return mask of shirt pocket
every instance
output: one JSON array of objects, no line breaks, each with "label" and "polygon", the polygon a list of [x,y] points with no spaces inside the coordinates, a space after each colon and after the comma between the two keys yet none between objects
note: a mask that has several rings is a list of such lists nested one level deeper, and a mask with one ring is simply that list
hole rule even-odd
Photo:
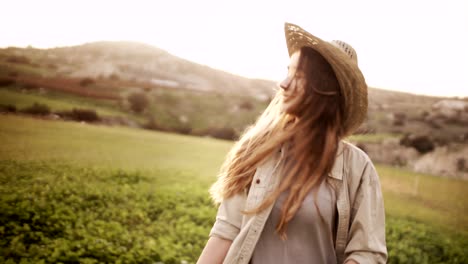
[{"label": "shirt pocket", "polygon": [[276,159],[271,158],[263,164],[257,168],[256,172],[252,180],[251,186],[249,192],[249,196],[247,202],[247,206],[249,209],[253,209],[259,206],[269,193],[273,192],[273,187],[274,181],[273,181],[275,166]]},{"label": "shirt pocket", "polygon": [[256,172],[253,178],[247,199],[247,206],[248,210],[256,208],[261,202],[263,199],[266,190],[268,185],[266,183],[265,172],[265,168],[259,167]]}]

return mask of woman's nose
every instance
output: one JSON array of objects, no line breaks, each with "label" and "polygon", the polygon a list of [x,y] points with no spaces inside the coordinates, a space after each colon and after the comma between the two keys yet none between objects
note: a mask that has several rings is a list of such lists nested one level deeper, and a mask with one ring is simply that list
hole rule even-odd
[{"label": "woman's nose", "polygon": [[284,90],[287,90],[289,87],[291,82],[291,78],[287,77],[281,82],[280,82],[279,86]]}]

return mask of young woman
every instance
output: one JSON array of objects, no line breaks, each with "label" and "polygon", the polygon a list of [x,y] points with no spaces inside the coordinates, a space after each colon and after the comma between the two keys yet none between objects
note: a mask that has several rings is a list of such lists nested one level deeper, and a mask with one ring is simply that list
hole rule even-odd
[{"label": "young woman", "polygon": [[210,191],[215,201],[220,203],[216,220],[198,263],[349,263],[385,263],[387,258],[384,208],[378,175],[368,156],[357,148],[341,140],[353,132],[364,121],[367,111],[367,84],[357,65],[356,53],[352,47],[341,41],[326,42],[310,34],[298,26],[286,22],[285,27],[286,40],[290,59],[287,77],[279,84],[280,88],[271,103],[255,124],[241,138],[231,150],[222,168],[218,179]]}]

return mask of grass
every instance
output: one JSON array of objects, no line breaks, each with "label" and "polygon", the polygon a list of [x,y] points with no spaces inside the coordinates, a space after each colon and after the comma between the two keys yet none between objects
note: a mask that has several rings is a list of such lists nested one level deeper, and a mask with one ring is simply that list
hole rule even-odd
[{"label": "grass", "polygon": [[[104,262],[115,262],[111,255],[124,262],[144,262],[141,256],[150,256],[165,263],[178,263],[182,260],[194,261],[199,254],[214,219],[215,208],[209,201],[207,189],[216,178],[216,174],[232,142],[119,127],[107,127],[70,122],[39,120],[11,115],[0,115],[0,189],[3,211],[0,215],[20,219],[0,228],[0,234],[14,236],[15,243],[1,244],[0,249],[4,248],[11,258],[19,260],[25,256],[47,258],[49,262],[63,261],[77,258],[77,249],[87,243],[87,253]],[[399,168],[377,165],[381,180],[389,226],[392,263],[412,263],[407,258],[416,255],[398,248],[398,239],[405,240],[405,247],[417,247],[420,253],[425,243],[431,243],[430,249],[440,250],[446,257],[446,250],[453,247],[460,251],[463,245],[451,238],[458,237],[464,244],[468,240],[467,227],[467,202],[464,195],[468,189],[468,182],[414,173]],[[46,253],[39,253],[21,245],[31,243],[28,231],[35,228],[45,228],[43,233],[32,233],[36,236],[45,236],[48,227],[53,236],[40,239]],[[42,223],[37,219],[62,219],[58,222]],[[59,230],[68,240],[56,237]],[[96,244],[92,241],[103,240],[110,244]],[[404,237],[401,230],[407,230],[409,238]],[[415,245],[411,237],[418,235]],[[426,241],[434,235],[435,241]]]},{"label": "grass", "polygon": [[[117,129],[111,127],[90,125],[82,123],[68,122],[53,122],[6,115],[1,115],[0,120],[0,135],[2,146],[0,150],[0,159],[23,160],[59,161],[81,166],[130,170],[144,170],[148,171],[162,169],[174,169],[193,173],[202,180],[212,181],[219,166],[231,143],[226,141],[177,135],[122,127]],[[200,180],[194,178],[194,182]]]},{"label": "grass", "polygon": [[468,236],[468,202],[466,199],[466,192],[468,189],[468,182],[456,179],[452,179],[417,173],[402,169],[383,165],[377,166],[380,177],[386,205],[386,211],[388,215],[396,217],[404,217],[443,229],[458,232]]},{"label": "grass", "polygon": [[386,139],[390,139],[395,138],[393,139],[397,139],[402,135],[397,134],[383,133],[379,133],[375,134],[361,134],[353,135],[348,138],[348,140],[352,142],[367,143],[379,143]]},{"label": "grass", "polygon": [[[0,115],[0,231],[0,235],[10,238],[0,243],[0,262],[6,261],[1,256],[18,261],[27,257],[34,263],[45,258],[50,263],[76,261],[77,255],[84,254],[105,263],[120,261],[126,263],[146,263],[161,260],[165,263],[178,263],[182,260],[195,260],[200,253],[214,219],[215,208],[207,195],[207,189],[214,180],[226,152],[233,143],[225,141],[168,134],[120,127],[116,129],[109,127],[67,122],[47,121],[8,115]],[[41,251],[37,253],[30,243],[40,245]],[[108,241],[104,245],[94,241]],[[29,236],[34,236],[33,243]]]},{"label": "grass", "polygon": [[[215,180],[215,175],[224,157],[232,143],[228,141],[216,140],[126,128],[116,128],[71,122],[56,122],[4,115],[0,117],[0,135],[1,141],[0,160],[15,160],[57,162],[71,163],[75,165],[130,170],[154,171],[159,169],[180,171],[193,176],[193,182],[202,182],[206,185]],[[400,217],[404,216],[427,224],[450,228],[454,230],[468,231],[468,201],[464,199],[468,185],[466,181],[437,177],[413,172],[383,165],[377,165],[385,198],[387,214]]]}]

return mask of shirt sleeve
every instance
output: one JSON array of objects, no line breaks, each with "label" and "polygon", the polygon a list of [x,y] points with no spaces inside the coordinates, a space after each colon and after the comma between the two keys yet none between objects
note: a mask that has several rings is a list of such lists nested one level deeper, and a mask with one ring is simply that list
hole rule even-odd
[{"label": "shirt sleeve", "polygon": [[345,262],[352,259],[360,264],[373,263],[386,263],[387,257],[387,252],[385,236],[385,215],[383,198],[379,178],[372,163],[369,159],[363,169],[360,183],[356,192],[356,196],[352,205],[348,241],[345,251]]},{"label": "shirt sleeve", "polygon": [[242,215],[241,211],[244,210],[245,198],[243,194],[238,194],[234,196],[224,200],[220,205],[216,216],[216,220],[212,228],[209,237],[214,236],[229,240],[234,240],[240,231],[242,222]]}]

